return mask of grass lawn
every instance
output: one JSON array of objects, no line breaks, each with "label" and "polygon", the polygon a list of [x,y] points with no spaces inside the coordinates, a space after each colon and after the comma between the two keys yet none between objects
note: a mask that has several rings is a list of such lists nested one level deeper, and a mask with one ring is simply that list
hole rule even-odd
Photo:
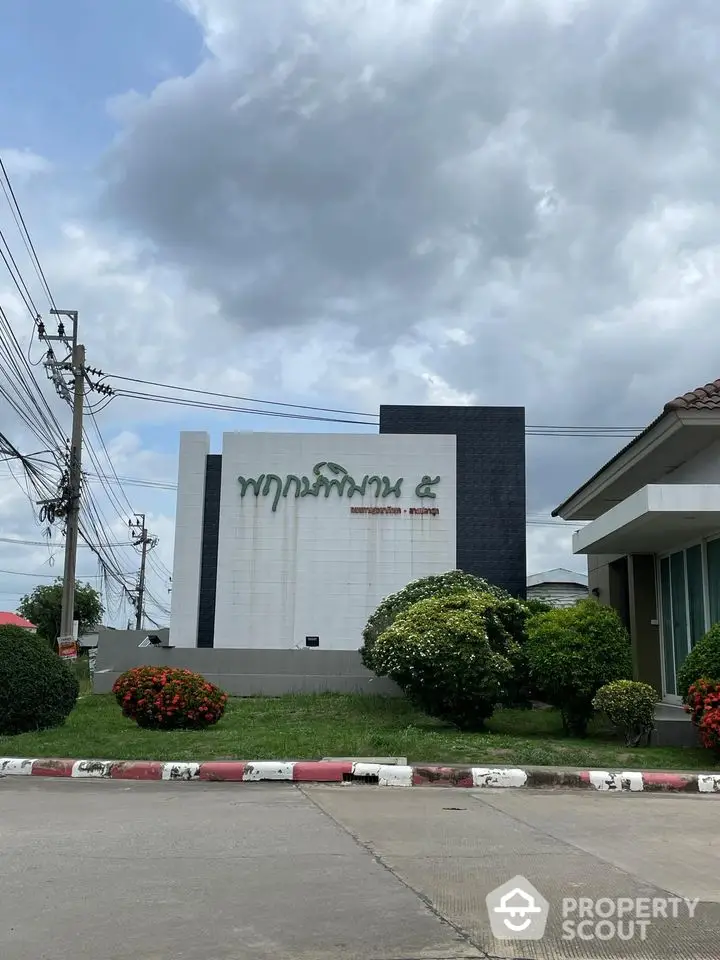
[{"label": "grass lawn", "polygon": [[678,769],[711,771],[718,767],[709,751],[671,747],[628,749],[597,723],[585,741],[563,737],[559,715],[554,711],[498,711],[488,724],[488,732],[479,734],[461,733],[416,711],[402,699],[351,695],[324,695],[231,699],[221,723],[205,731],[144,731],[123,717],[112,696],[84,695],[64,726],[50,731],[0,737],[0,756],[99,759],[197,760],[224,759],[319,759],[325,756],[406,756],[409,762],[439,762],[482,765],[550,765],[630,769]]}]

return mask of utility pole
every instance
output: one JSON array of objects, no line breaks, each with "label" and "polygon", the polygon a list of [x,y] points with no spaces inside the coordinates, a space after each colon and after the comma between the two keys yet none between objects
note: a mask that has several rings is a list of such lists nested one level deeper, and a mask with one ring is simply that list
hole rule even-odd
[{"label": "utility pole", "polygon": [[[38,318],[38,336],[42,341],[50,343],[44,365],[60,396],[70,404],[72,409],[72,428],[68,458],[67,473],[57,500],[43,502],[45,510],[50,509],[55,517],[64,516],[66,523],[66,535],[63,582],[61,622],[59,641],[73,640],[75,588],[82,476],[83,409],[86,383],[91,389],[107,394],[111,392],[109,387],[91,381],[88,374],[101,372],[85,368],[85,347],[77,342],[78,330],[78,311],[51,309],[51,314],[69,319],[72,325],[72,332],[69,337],[61,318],[58,322],[57,335],[48,334],[42,321]],[[51,342],[60,342],[70,352],[63,361],[57,360]],[[70,383],[66,380],[68,372]]]},{"label": "utility pole", "polygon": [[69,501],[67,507],[67,519],[63,582],[60,640],[68,640],[73,637],[76,563],[78,542],[80,501],[82,476],[81,469],[83,422],[85,346],[75,344],[73,348],[72,364],[73,386],[73,418],[69,460]]},{"label": "utility pole", "polygon": [[141,559],[138,583],[136,610],[136,630],[141,630],[142,626],[144,607],[145,581],[147,552],[157,545],[157,538],[149,536],[146,526],[146,514],[134,514],[135,520],[128,520],[128,526],[130,527],[131,535],[134,544],[141,547]]}]

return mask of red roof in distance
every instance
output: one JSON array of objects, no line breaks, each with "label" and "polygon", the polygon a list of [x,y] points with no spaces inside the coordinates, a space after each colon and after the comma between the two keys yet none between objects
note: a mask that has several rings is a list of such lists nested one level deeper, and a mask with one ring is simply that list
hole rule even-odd
[{"label": "red roof in distance", "polygon": [[10,612],[0,612],[0,626],[10,625],[30,629],[36,629],[36,626],[29,621],[14,613]]}]

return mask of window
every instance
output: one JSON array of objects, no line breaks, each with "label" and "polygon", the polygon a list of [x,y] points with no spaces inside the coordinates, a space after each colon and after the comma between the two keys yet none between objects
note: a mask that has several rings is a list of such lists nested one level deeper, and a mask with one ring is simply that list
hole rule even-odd
[{"label": "window", "polygon": [[[695,643],[702,637],[706,630],[704,573],[703,564],[703,546],[698,544],[684,550],[680,550],[660,560],[660,608],[662,627],[665,695],[677,695],[677,672]],[[716,619],[720,619],[720,540],[707,545],[707,556],[708,570],[712,567],[714,574],[708,581],[715,586],[710,589],[710,612],[716,607]]]},{"label": "window", "polygon": [[689,640],[691,649],[706,632],[704,594],[702,546],[696,545],[686,550],[685,554],[688,598],[688,622],[690,631]]},{"label": "window", "polygon": [[660,577],[661,599],[663,651],[665,680],[665,693],[674,693],[676,689],[673,642],[672,617],[672,610],[670,584],[670,560],[668,556],[660,560]]},{"label": "window", "polygon": [[720,538],[706,542],[708,585],[709,615],[710,625],[720,621]]},{"label": "window", "polygon": [[[681,551],[670,556],[670,588],[672,611],[672,631],[676,674],[689,652],[686,592],[685,561],[685,553]],[[672,689],[673,694],[677,692],[675,683]]]}]

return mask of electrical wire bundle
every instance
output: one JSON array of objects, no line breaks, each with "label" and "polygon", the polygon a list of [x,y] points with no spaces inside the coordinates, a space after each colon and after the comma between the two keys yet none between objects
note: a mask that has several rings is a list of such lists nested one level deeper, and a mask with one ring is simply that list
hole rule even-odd
[{"label": "electrical wire bundle", "polygon": [[[31,319],[32,338],[26,353],[4,311],[0,306],[0,397],[4,398],[24,429],[34,436],[41,448],[36,454],[24,455],[3,434],[0,440],[0,457],[20,467],[19,477],[10,469],[11,476],[20,485],[46,529],[46,535],[50,544],[50,529],[65,519],[69,503],[69,444],[65,429],[51,407],[33,370],[44,358],[32,361],[31,352],[36,337],[42,342],[45,328],[35,301],[5,234],[0,227],[0,256]],[[128,575],[116,543],[108,535],[111,525],[96,495],[82,478],[79,520],[79,538],[97,557],[107,605],[135,599],[133,575]],[[0,186],[40,286],[52,309],[58,309],[41,264],[5,165],[0,157]],[[105,494],[112,505],[119,507],[121,520],[125,526],[124,509],[106,475],[108,469],[117,481],[117,475],[95,415],[111,400],[104,394],[98,403],[86,407],[107,465],[103,467],[100,456],[86,430],[84,451],[93,466]],[[46,344],[45,359],[55,360],[52,348]],[[160,563],[155,561],[154,566],[168,582],[171,573],[162,573]],[[131,512],[133,507],[119,484]],[[61,392],[69,402],[69,393]]]}]

